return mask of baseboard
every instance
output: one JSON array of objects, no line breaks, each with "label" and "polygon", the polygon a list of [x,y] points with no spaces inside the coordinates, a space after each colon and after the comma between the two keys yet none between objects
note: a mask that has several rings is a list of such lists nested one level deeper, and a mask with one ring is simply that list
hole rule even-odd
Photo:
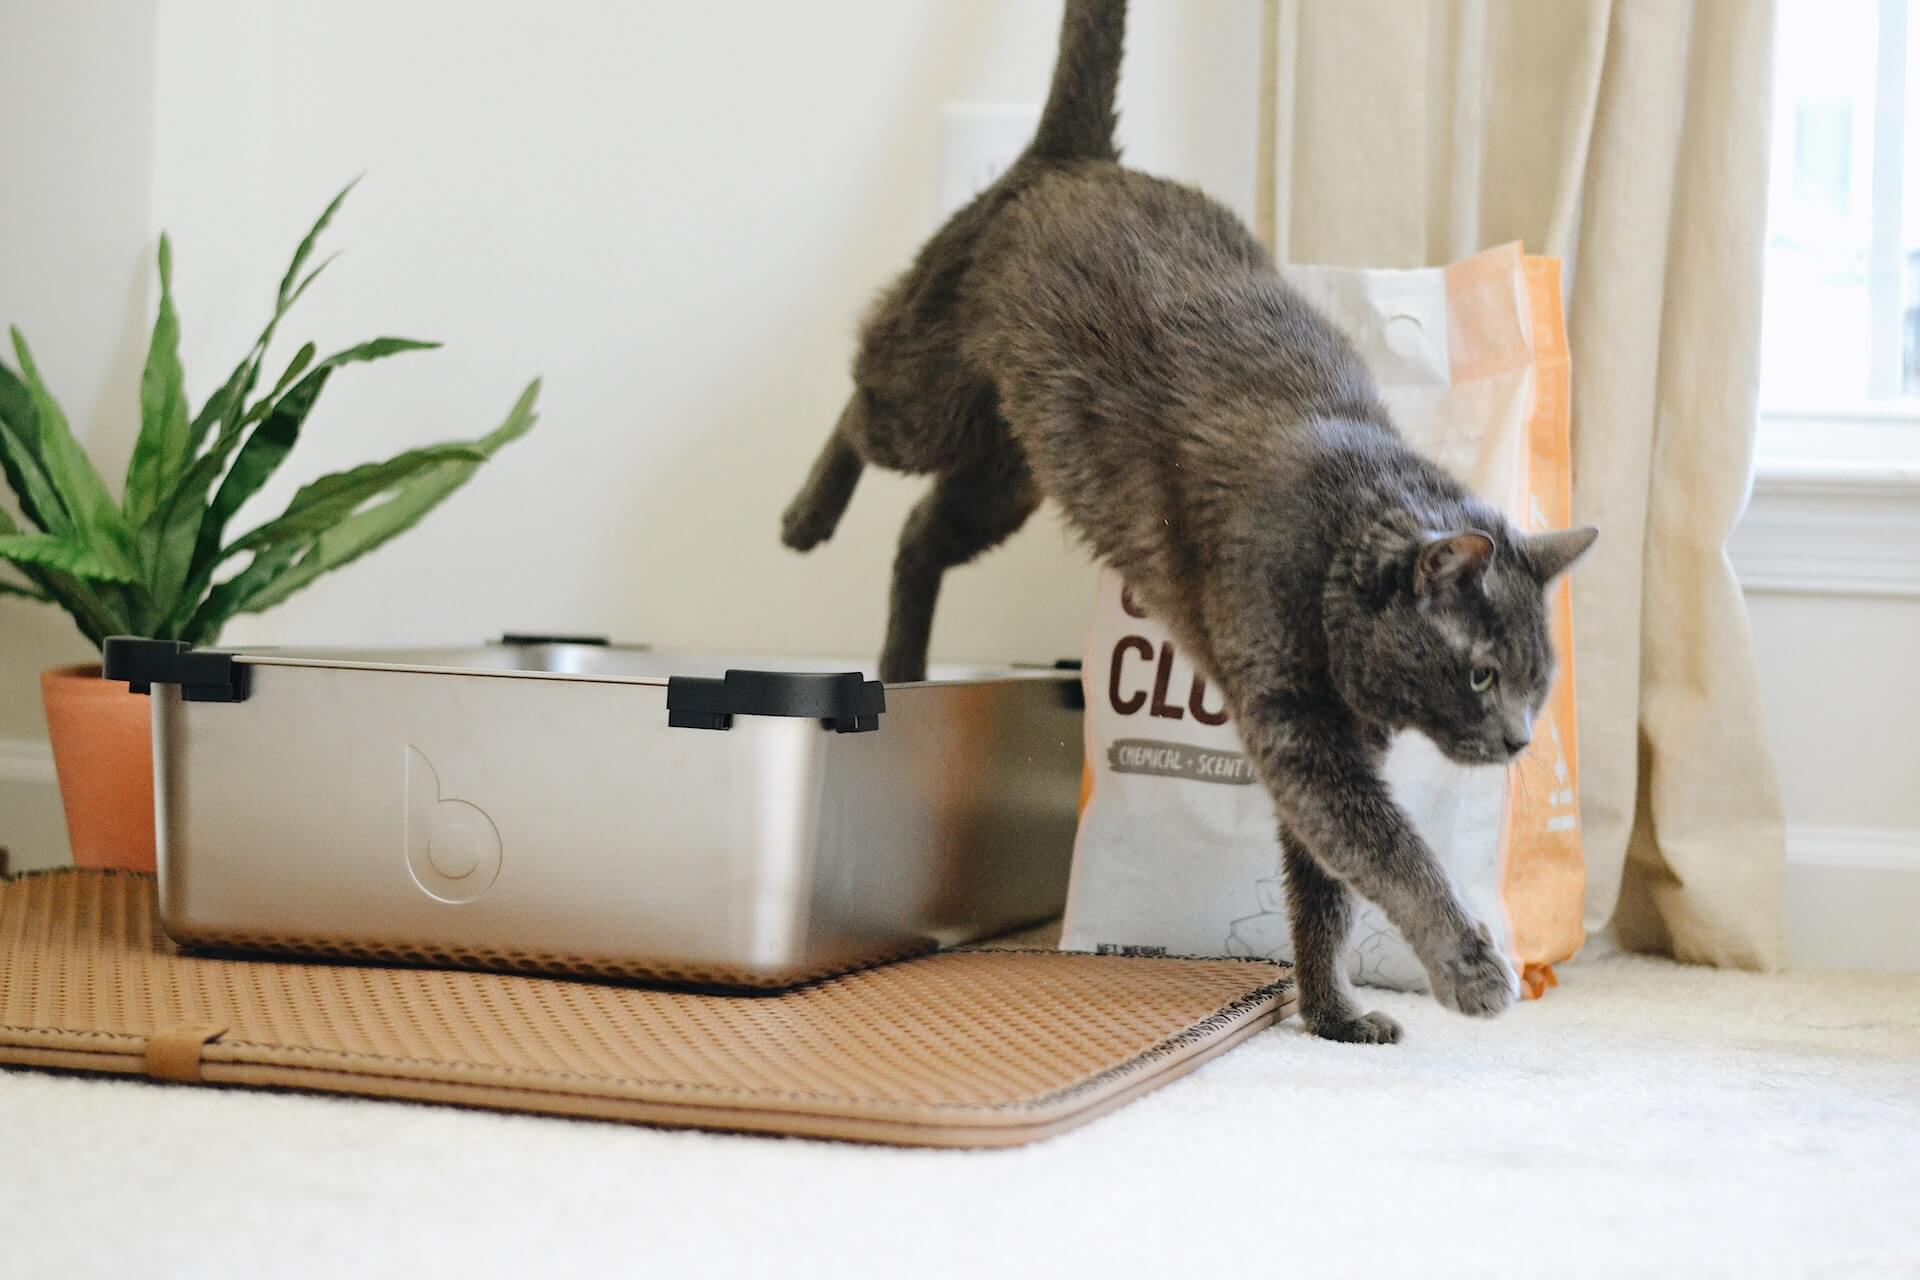
[{"label": "baseboard", "polygon": [[32,739],[0,739],[0,782],[8,782],[53,786],[56,780],[55,770],[51,748],[45,741]]},{"label": "baseboard", "polygon": [[1920,857],[1920,829],[1885,829],[1801,825],[1789,827],[1787,877],[1789,960],[1798,969],[1864,969],[1920,973]]},{"label": "baseboard", "polygon": [[1805,867],[1832,867],[1871,871],[1890,871],[1920,874],[1920,829],[1861,828],[1834,826],[1796,825],[1788,829],[1788,858],[1790,865]]}]

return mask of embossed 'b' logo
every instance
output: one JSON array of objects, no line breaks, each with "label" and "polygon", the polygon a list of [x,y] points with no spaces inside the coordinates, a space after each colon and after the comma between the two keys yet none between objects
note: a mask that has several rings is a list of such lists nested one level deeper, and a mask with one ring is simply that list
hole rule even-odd
[{"label": "embossed 'b' logo", "polygon": [[479,898],[490,888],[500,871],[503,847],[496,827],[483,809],[464,800],[442,798],[439,778],[433,765],[419,749],[410,745],[406,751],[406,855],[408,868],[417,885],[430,896],[446,903],[467,903]]}]

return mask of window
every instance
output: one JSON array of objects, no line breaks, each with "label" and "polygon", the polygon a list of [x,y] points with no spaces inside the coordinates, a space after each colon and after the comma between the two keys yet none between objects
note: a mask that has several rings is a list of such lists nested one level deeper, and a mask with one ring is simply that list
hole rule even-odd
[{"label": "window", "polygon": [[1920,457],[1920,23],[1906,0],[1781,0],[1778,13],[1761,384],[1763,456],[1860,462]]}]

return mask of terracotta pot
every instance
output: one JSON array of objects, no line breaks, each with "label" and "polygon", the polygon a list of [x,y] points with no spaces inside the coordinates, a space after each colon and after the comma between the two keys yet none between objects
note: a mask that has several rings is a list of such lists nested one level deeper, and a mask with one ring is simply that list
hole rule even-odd
[{"label": "terracotta pot", "polygon": [[101,679],[99,665],[58,668],[41,674],[42,692],[74,862],[81,867],[154,871],[156,862],[155,821],[149,697],[129,693],[126,685]]}]

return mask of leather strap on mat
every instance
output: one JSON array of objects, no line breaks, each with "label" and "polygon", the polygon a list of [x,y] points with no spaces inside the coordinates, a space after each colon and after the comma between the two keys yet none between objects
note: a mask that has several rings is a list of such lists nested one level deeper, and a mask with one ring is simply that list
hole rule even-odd
[{"label": "leather strap on mat", "polygon": [[203,1078],[200,1069],[201,1054],[204,1046],[224,1033],[224,1027],[197,1023],[167,1028],[153,1034],[147,1041],[144,1060],[146,1074],[154,1078],[186,1083],[200,1083]]},{"label": "leather strap on mat", "polygon": [[921,1145],[1012,1145],[1067,1130],[1191,1069],[1292,1009],[1284,967],[1263,961],[1171,959],[983,949],[940,953],[842,976],[777,995],[710,995],[500,974],[208,958],[179,952],[155,927],[151,877],[76,871],[36,874],[0,885],[0,1063],[224,1084],[303,1089],[641,1122]]}]

